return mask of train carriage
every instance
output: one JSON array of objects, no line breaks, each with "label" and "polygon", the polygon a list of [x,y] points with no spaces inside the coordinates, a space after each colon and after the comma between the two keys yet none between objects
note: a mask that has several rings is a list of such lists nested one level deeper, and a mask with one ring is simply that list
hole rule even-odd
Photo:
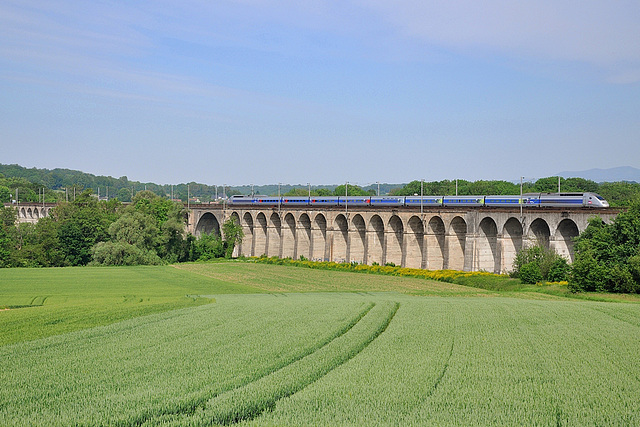
[{"label": "train carriage", "polygon": [[255,199],[253,196],[235,195],[230,197],[227,201],[229,205],[239,205],[237,206],[244,205],[251,205],[255,204]]},{"label": "train carriage", "polygon": [[526,205],[529,201],[528,197],[516,195],[494,195],[492,196],[485,196],[485,201],[484,199],[485,206],[491,207],[492,206],[500,207],[511,206],[519,206],[521,203]]},{"label": "train carriage", "polygon": [[474,195],[470,195],[468,196],[443,196],[443,202],[444,206],[484,206],[484,196]]},{"label": "train carriage", "polygon": [[443,202],[443,196],[406,196],[405,199],[405,205],[409,207],[413,206],[417,207],[421,206],[442,206]]},{"label": "train carriage", "polygon": [[404,206],[405,197],[383,196],[372,196],[370,200],[371,206]]},{"label": "train carriage", "polygon": [[260,206],[277,206],[281,204],[281,198],[270,196],[256,196],[255,199],[255,205]]},{"label": "train carriage", "polygon": [[339,206],[339,197],[335,196],[318,196],[316,197],[312,196],[309,200],[309,204],[312,206]]},{"label": "train carriage", "polygon": [[371,201],[371,196],[349,196],[347,197],[339,197],[339,206],[369,206]]},{"label": "train carriage", "polygon": [[308,206],[309,204],[309,197],[291,196],[289,197],[282,197],[282,204],[289,206]]}]

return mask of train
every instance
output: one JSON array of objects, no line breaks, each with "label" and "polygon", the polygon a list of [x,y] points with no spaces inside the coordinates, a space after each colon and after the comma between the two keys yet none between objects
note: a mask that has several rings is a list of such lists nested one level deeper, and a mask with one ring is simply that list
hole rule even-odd
[{"label": "train", "polygon": [[330,196],[313,196],[309,197],[293,196],[271,196],[257,195],[251,196],[239,195],[231,196],[227,201],[230,206],[275,207],[273,206],[312,207],[363,207],[367,206],[374,207],[504,207],[524,206],[531,207],[569,207],[606,208],[610,205],[605,199],[596,193],[586,192],[582,193],[529,193],[521,195],[494,195],[490,196],[476,195],[452,196]]}]

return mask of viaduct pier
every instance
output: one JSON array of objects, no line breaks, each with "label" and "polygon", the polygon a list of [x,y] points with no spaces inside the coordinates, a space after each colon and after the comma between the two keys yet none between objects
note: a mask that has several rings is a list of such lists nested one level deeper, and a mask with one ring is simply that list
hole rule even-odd
[{"label": "viaduct pier", "polygon": [[519,251],[538,242],[572,261],[574,240],[587,226],[589,219],[598,216],[607,223],[617,215],[617,210],[592,208],[547,208],[523,207],[522,214],[519,208],[424,208],[392,208],[384,209],[368,207],[340,208],[280,207],[270,208],[210,206],[192,206],[189,212],[188,231],[197,236],[202,233],[220,232],[220,224],[232,217],[243,227],[244,239],[236,251],[236,255],[255,256],[262,255],[332,261],[383,265],[389,263],[405,267],[432,269],[449,269],[501,273],[511,270],[514,258]]}]

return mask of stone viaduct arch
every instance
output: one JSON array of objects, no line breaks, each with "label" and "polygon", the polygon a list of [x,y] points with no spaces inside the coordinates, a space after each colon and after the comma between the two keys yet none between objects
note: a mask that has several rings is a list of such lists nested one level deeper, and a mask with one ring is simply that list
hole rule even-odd
[{"label": "stone viaduct arch", "polygon": [[223,210],[217,207],[193,209],[189,215],[189,230],[196,235],[214,230],[219,233],[222,222],[233,215],[242,226],[245,237],[237,253],[248,256],[262,255],[298,258],[302,256],[314,260],[328,260],[336,262],[352,262],[383,265],[389,263],[411,268],[448,269],[471,271],[507,272],[511,269],[515,255],[524,248],[539,243],[554,250],[572,262],[574,238],[588,225],[588,220],[596,214],[606,221],[610,221],[617,213],[612,211],[578,210],[538,210],[529,208],[521,218],[519,210],[463,209],[432,209],[422,213],[410,209],[376,210],[351,208],[348,213],[338,209],[281,208],[253,209],[236,208]]},{"label": "stone viaduct arch", "polygon": [[16,208],[17,219],[19,223],[35,223],[42,218],[49,217],[51,213],[50,210],[56,206],[55,204],[29,203],[22,203],[16,207],[16,205],[6,204],[5,207],[12,207]]},{"label": "stone viaduct arch", "polygon": [[214,214],[210,212],[205,212],[199,219],[196,226],[194,235],[197,237],[203,234],[209,234],[214,233],[218,235],[221,235],[220,223],[218,219]]}]

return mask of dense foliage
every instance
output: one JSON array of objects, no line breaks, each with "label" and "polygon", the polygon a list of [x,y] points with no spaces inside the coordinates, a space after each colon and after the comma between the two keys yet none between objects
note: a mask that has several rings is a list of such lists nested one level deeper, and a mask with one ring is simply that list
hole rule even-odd
[{"label": "dense foliage", "polygon": [[565,258],[556,253],[555,251],[544,247],[540,245],[536,245],[519,251],[515,259],[513,265],[512,277],[519,278],[524,284],[534,284],[545,281],[552,282],[559,282],[568,280],[570,270],[570,266]]},{"label": "dense foliage", "polygon": [[[180,262],[217,257],[231,257],[234,248],[242,239],[242,228],[231,219],[223,224],[224,241],[220,236],[203,235],[199,240],[185,232],[186,211],[182,203],[175,203],[146,190],[136,194],[131,203],[125,206],[117,200],[100,201],[87,190],[77,196],[75,201],[61,203],[51,211],[51,216],[40,219],[36,224],[16,223],[15,210],[11,207],[0,207],[0,267],[33,267],[72,266],[92,264],[101,265],[145,265]],[[215,241],[219,249],[205,249]]]},{"label": "dense foliage", "polygon": [[569,283],[570,289],[574,291],[599,291],[640,293],[640,198],[626,211],[622,212],[609,224],[605,224],[598,218],[591,220],[588,227],[578,238],[575,247],[576,257],[572,267],[572,274]]}]

